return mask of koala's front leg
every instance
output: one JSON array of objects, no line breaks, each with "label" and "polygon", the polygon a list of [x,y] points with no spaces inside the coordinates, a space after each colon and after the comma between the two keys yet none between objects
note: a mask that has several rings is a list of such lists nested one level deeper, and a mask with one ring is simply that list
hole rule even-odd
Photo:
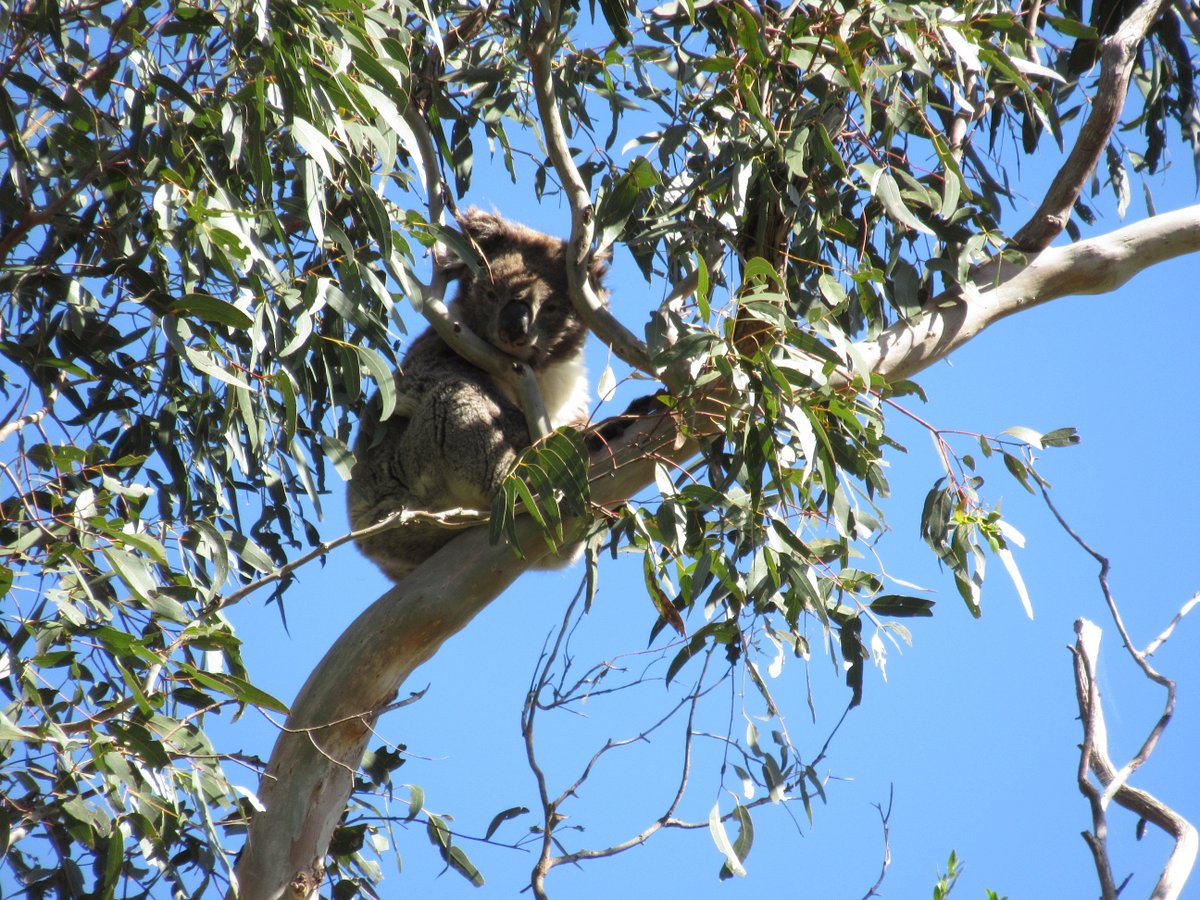
[{"label": "koala's front leg", "polygon": [[410,420],[403,436],[401,451],[404,469],[409,477],[415,498],[442,509],[458,506],[486,510],[521,450],[528,446],[530,439],[524,416],[518,407],[486,386],[467,379],[446,381],[437,385],[427,394]]}]

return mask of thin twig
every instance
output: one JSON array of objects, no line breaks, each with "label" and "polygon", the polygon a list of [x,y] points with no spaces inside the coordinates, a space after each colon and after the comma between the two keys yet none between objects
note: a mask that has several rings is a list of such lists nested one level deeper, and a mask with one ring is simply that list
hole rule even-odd
[{"label": "thin twig", "polygon": [[1150,643],[1143,652],[1146,657],[1153,655],[1169,638],[1180,621],[1193,609],[1200,603],[1200,593],[1196,593],[1176,614],[1163,632]]},{"label": "thin twig", "polygon": [[880,896],[879,889],[882,885],[891,862],[890,839],[890,816],[892,811],[894,795],[894,784],[889,786],[889,797],[886,812],[880,804],[874,804],[880,816],[883,836],[883,857],[880,874],[877,879],[864,896],[862,900],[868,900],[872,897]]}]

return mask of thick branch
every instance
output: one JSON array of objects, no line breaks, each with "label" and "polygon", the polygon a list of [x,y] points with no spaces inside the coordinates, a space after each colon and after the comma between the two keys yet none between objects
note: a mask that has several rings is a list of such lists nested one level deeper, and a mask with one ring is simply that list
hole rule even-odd
[{"label": "thick branch", "polygon": [[[353,780],[379,712],[391,703],[404,680],[522,573],[528,564],[504,545],[488,546],[488,529],[473,529],[435,554],[407,578],[370,606],[347,628],[311,674],[292,707],[285,733],[280,735],[258,792],[265,809],[254,817],[237,870],[238,896],[244,900],[259,900],[312,895],[292,892],[291,884],[312,884],[311,873],[319,871],[336,825],[350,795]],[[535,561],[548,551],[528,519],[524,521],[528,561]]]},{"label": "thick branch", "polygon": [[973,285],[943,293],[930,304],[931,308],[913,323],[898,323],[883,332],[878,339],[856,345],[871,370],[889,380],[908,378],[948,355],[999,320],[1023,310],[1069,295],[1110,293],[1138,273],[1168,259],[1200,251],[1200,204],[1155,216],[1110,233],[1062,247],[1053,247],[1029,256],[1025,265],[992,261],[975,271]]}]

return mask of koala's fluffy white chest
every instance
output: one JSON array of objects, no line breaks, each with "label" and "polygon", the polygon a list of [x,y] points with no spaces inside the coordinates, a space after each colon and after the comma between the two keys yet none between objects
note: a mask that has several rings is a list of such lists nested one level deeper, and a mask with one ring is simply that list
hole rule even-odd
[{"label": "koala's fluffy white chest", "polygon": [[568,424],[577,424],[586,417],[589,406],[589,395],[586,369],[584,363],[584,355],[582,351],[562,362],[553,364],[538,374],[538,381],[551,423],[555,428]]}]

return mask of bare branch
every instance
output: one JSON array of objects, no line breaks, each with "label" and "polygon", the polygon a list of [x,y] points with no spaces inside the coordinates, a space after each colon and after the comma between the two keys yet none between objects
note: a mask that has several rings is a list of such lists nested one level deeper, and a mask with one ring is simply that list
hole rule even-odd
[{"label": "bare branch", "polygon": [[562,40],[559,17],[562,0],[554,0],[552,12],[547,16],[545,9],[529,56],[532,84],[549,158],[564,187],[572,212],[572,226],[568,249],[568,279],[572,301],[589,328],[609,346],[618,357],[631,366],[649,374],[654,374],[645,344],[614,317],[593,288],[588,277],[589,266],[596,253],[593,248],[595,210],[589,193],[575,164],[565,135],[553,77],[554,58]]},{"label": "bare branch", "polygon": [[[580,775],[554,799],[550,799],[543,770],[538,762],[534,745],[533,721],[539,705],[538,695],[550,682],[550,668],[559,655],[565,639],[578,597],[576,597],[559,627],[554,646],[541,663],[540,673],[531,686],[522,712],[522,726],[528,761],[537,783],[543,811],[542,849],[532,872],[531,887],[535,897],[545,898],[545,880],[550,871],[559,865],[612,856],[642,844],[664,827],[676,824],[674,815],[686,791],[691,769],[691,752],[697,703],[707,692],[702,685],[707,671],[707,658],[693,690],[657,721],[634,737],[623,740],[608,740],[591,758]],[[688,708],[679,784],[665,811],[639,833],[619,843],[603,848],[581,850],[554,856],[553,852],[556,842],[553,832],[559,817],[559,809],[570,797],[574,796],[590,776],[595,765],[609,751],[643,741],[670,720],[684,707]]]},{"label": "bare branch", "polygon": [[1091,781],[1088,772],[1098,744],[1106,744],[1103,718],[1099,700],[1099,693],[1094,676],[1094,653],[1085,652],[1093,640],[1098,644],[1100,631],[1091,623],[1081,619],[1076,622],[1077,642],[1074,652],[1076,692],[1084,734],[1077,774],[1077,783],[1081,793],[1087,798],[1092,814],[1092,831],[1082,833],[1093,855],[1101,890],[1102,900],[1115,900],[1117,891],[1107,850],[1107,825],[1105,809],[1100,792]]},{"label": "bare branch", "polygon": [[1190,822],[1149,793],[1119,782],[1119,777],[1108,755],[1103,714],[1094,675],[1101,634],[1100,628],[1083,619],[1076,621],[1077,641],[1073,651],[1076,661],[1076,691],[1085,730],[1085,741],[1081,751],[1080,789],[1088,798],[1093,810],[1093,834],[1085,836],[1094,854],[1106,900],[1117,896],[1103,844],[1105,831],[1103,798],[1086,776],[1085,765],[1094,774],[1107,795],[1112,784],[1120,784],[1112,795],[1118,804],[1158,827],[1174,838],[1175,845],[1151,896],[1152,900],[1175,900],[1180,897],[1195,863],[1200,846],[1200,835]]},{"label": "bare branch", "polygon": [[461,508],[453,508],[434,512],[419,510],[400,510],[389,515],[373,525],[346,533],[330,540],[319,543],[308,552],[290,560],[272,571],[234,591],[217,599],[205,607],[202,614],[206,615],[229,606],[267,585],[279,580],[308,563],[325,556],[336,548],[353,541],[414,523],[433,523],[444,529],[460,530],[487,523],[490,518],[490,511]]},{"label": "bare branch", "polygon": [[891,862],[890,837],[890,818],[893,806],[894,792],[894,785],[890,785],[889,790],[889,797],[886,811],[879,803],[875,805],[880,816],[883,840],[883,857],[880,874],[875,882],[864,896],[863,900],[880,896],[879,889],[884,881]]},{"label": "bare branch", "polygon": [[[1118,771],[1109,757],[1106,728],[1095,673],[1102,633],[1099,627],[1083,618],[1076,621],[1077,642],[1074,648],[1076,693],[1085,737],[1081,750],[1078,783],[1092,810],[1093,831],[1083,834],[1093,854],[1105,900],[1117,897],[1119,890],[1114,884],[1106,846],[1106,809],[1111,799],[1170,834],[1177,842],[1152,895],[1153,900],[1171,900],[1178,897],[1195,864],[1200,838],[1191,823],[1149,793],[1129,786],[1128,778],[1149,759],[1174,714],[1176,683],[1157,672],[1147,661],[1147,651],[1140,651],[1133,645],[1108,582],[1109,560],[1090,546],[1065,520],[1043,486],[1042,495],[1049,509],[1069,536],[1100,565],[1098,579],[1107,607],[1128,653],[1147,678],[1164,687],[1166,693],[1165,708],[1135,756]],[[1200,595],[1185,605],[1151,647],[1162,646],[1177,622],[1200,600]],[[1087,775],[1090,768],[1103,790],[1098,790]]]},{"label": "bare branch", "polygon": [[1093,106],[1072,149],[1035,214],[1013,237],[1012,245],[1024,251],[1040,251],[1047,247],[1066,226],[1078,197],[1092,175],[1120,119],[1124,106],[1137,49],[1166,5],[1166,0],[1144,0],[1126,19],[1115,33],[1103,41],[1101,53],[1101,73],[1093,98]]}]

